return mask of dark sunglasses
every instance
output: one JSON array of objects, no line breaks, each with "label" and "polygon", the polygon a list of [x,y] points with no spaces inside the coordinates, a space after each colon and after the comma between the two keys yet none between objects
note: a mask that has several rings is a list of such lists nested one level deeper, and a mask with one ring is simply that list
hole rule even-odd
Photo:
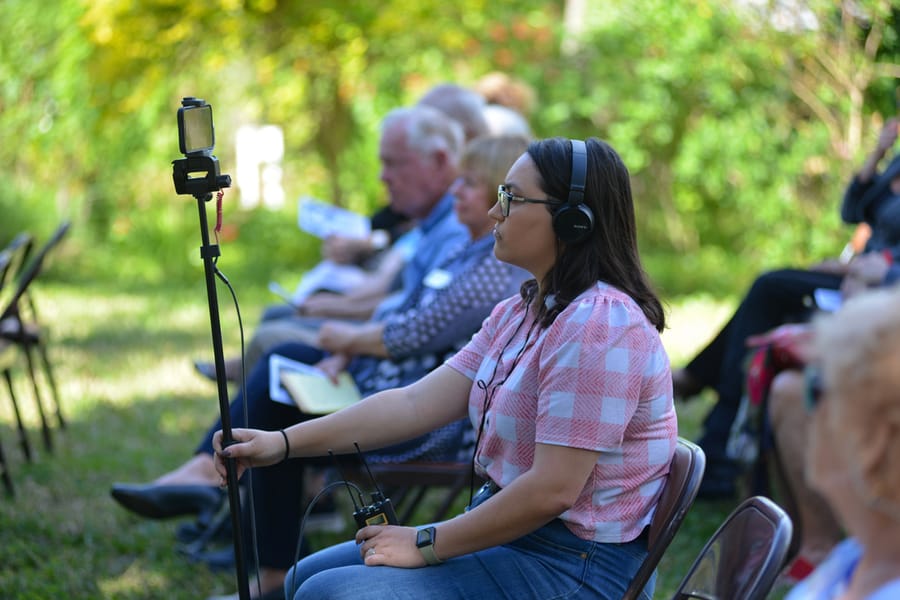
[{"label": "dark sunglasses", "polygon": [[804,371],[804,377],[805,389],[804,398],[807,411],[812,412],[820,402],[823,391],[821,372],[819,368],[810,364]]},{"label": "dark sunglasses", "polygon": [[510,210],[510,202],[532,203],[550,205],[558,205],[562,203],[556,200],[538,199],[532,199],[513,195],[504,184],[498,185],[498,202],[501,208],[501,212],[504,217],[508,217]]}]

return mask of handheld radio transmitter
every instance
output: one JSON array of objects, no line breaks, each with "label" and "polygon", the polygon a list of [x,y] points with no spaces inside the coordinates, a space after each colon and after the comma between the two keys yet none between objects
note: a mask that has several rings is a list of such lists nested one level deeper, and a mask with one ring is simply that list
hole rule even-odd
[{"label": "handheld radio transmitter", "polygon": [[[366,505],[361,491],[357,488],[359,499],[358,503],[352,492],[348,489],[354,510],[353,515],[358,529],[371,525],[399,525],[391,500],[385,497],[373,476],[367,464],[358,444],[354,442],[358,457],[364,467],[369,479],[377,490],[371,493],[371,503]],[[334,459],[333,453],[329,450],[329,454]],[[339,471],[341,466],[335,461]]]},{"label": "handheld radio transmitter", "polygon": [[380,491],[371,493],[371,504],[359,508],[354,511],[353,516],[359,529],[369,525],[395,525],[399,524],[391,501],[388,497],[386,499]]}]

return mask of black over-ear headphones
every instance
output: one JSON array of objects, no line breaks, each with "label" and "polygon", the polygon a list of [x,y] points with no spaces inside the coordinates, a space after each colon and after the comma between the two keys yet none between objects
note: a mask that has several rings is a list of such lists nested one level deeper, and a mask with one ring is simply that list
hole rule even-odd
[{"label": "black over-ear headphones", "polygon": [[576,243],[584,240],[591,234],[594,224],[594,217],[592,211],[584,202],[584,195],[587,165],[587,151],[585,142],[581,140],[570,140],[572,148],[572,166],[569,193],[567,202],[554,212],[552,222],[555,233],[560,240],[566,243]]}]

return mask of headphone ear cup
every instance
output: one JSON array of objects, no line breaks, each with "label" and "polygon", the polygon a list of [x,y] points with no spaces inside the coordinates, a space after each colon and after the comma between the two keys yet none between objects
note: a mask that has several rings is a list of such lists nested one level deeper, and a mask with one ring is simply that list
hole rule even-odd
[{"label": "headphone ear cup", "polygon": [[579,204],[574,206],[566,205],[559,208],[553,215],[552,223],[556,236],[565,243],[575,243],[585,240],[591,233],[594,226],[594,218],[591,210],[586,204]]}]

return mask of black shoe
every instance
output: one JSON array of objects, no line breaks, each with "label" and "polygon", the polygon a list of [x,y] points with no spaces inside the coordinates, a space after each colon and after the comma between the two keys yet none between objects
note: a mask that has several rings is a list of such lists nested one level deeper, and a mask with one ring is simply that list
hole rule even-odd
[{"label": "black shoe", "polygon": [[213,381],[217,381],[216,370],[215,366],[213,363],[196,360],[193,362],[195,369],[199,374],[208,379]]},{"label": "black shoe", "polygon": [[215,512],[223,500],[224,492],[216,486],[192,485],[115,484],[111,490],[112,497],[122,506],[128,510],[142,516],[155,519],[162,519],[188,515],[198,515]]},{"label": "black shoe", "polygon": [[205,564],[210,571],[215,572],[229,571],[235,569],[235,556],[233,547],[225,547],[214,550],[195,551],[185,550],[182,552],[193,562]]},{"label": "black shoe", "polygon": [[230,513],[226,510],[224,516],[221,510],[216,515],[206,514],[200,515],[196,520],[181,524],[176,530],[176,538],[178,542],[186,546],[190,546],[200,543],[224,543],[231,540],[232,530],[230,518]]},{"label": "black shoe", "polygon": [[206,533],[207,528],[196,521],[184,523],[178,526],[175,536],[177,541],[182,544],[190,544],[194,542],[203,535]]}]

